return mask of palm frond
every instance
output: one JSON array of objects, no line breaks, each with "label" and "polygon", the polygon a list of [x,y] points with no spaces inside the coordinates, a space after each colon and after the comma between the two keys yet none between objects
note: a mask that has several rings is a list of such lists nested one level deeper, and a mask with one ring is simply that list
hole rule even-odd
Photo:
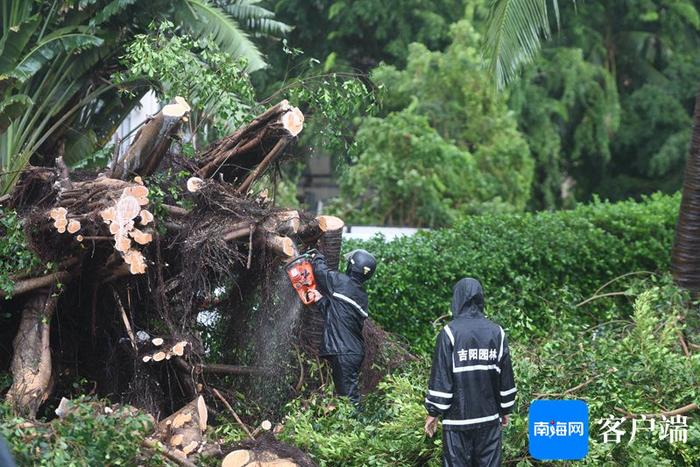
[{"label": "palm frond", "polygon": [[71,53],[93,47],[99,46],[103,43],[103,39],[88,33],[76,32],[70,32],[57,32],[47,36],[30,51],[14,69],[10,74],[21,80],[25,80],[31,77],[47,63],[62,53]]},{"label": "palm frond", "polygon": [[282,35],[292,31],[292,27],[280,21],[274,20],[274,13],[259,5],[259,0],[238,0],[233,3],[224,6],[223,9],[239,22],[246,25],[248,29],[256,33],[276,35]]},{"label": "palm frond", "polygon": [[[548,9],[548,0],[492,0],[489,4],[489,13],[485,38],[485,46],[484,57],[490,74],[494,77],[498,87],[502,88],[507,82],[513,79],[522,64],[532,62],[540,50],[542,38],[549,39],[551,35],[550,21]],[[558,0],[551,0],[557,23],[559,18]]]},{"label": "palm frond", "polygon": [[182,0],[184,4],[182,8],[177,8],[176,15],[178,21],[194,35],[200,37],[211,37],[221,49],[237,57],[245,58],[247,62],[247,71],[253,71],[264,68],[266,64],[261,53],[246,34],[241,30],[239,26],[231,16],[221,9],[205,0]]},{"label": "palm frond", "polygon": [[95,16],[91,19],[89,23],[91,27],[98,26],[102,24],[112,17],[122,12],[129,6],[137,2],[139,0],[114,0],[108,4],[104,7],[100,9]]}]

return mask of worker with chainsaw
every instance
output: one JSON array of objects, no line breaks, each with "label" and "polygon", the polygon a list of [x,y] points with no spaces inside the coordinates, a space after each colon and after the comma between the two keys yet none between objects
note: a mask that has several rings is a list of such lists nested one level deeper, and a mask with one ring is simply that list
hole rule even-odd
[{"label": "worker with chainsaw", "polygon": [[443,467],[496,466],[501,465],[501,429],[507,425],[515,403],[516,389],[508,344],[503,328],[486,318],[483,313],[484,304],[482,288],[477,280],[465,277],[454,286],[451,308],[453,318],[438,335],[425,404],[428,414],[425,423],[425,433],[432,438],[437,429],[438,417],[442,417],[443,437]]},{"label": "worker with chainsaw", "polygon": [[317,289],[312,291],[313,298],[325,319],[325,323],[320,351],[320,355],[330,361],[336,393],[349,398],[357,406],[360,400],[359,381],[359,374],[364,356],[364,340],[362,334],[364,322],[368,315],[368,297],[362,285],[371,277],[376,268],[376,259],[365,250],[359,249],[346,254],[347,265],[345,273],[330,270],[323,255],[317,252],[312,255],[312,266]]}]

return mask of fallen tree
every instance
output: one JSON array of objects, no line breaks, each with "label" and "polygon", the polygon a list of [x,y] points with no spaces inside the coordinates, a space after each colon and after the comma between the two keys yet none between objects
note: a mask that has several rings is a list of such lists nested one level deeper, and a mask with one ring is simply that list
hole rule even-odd
[{"label": "fallen tree", "polygon": [[[338,266],[343,222],[339,218],[310,216],[301,211],[277,208],[255,184],[263,174],[286,159],[303,125],[303,114],[285,100],[267,110],[249,124],[208,147],[193,159],[172,152],[182,122],[188,118],[189,106],[179,97],[144,125],[129,148],[100,173],[70,173],[59,157],[55,167],[27,167],[3,208],[15,211],[22,218],[27,245],[47,267],[15,274],[13,291],[0,304],[16,321],[10,369],[14,380],[6,398],[19,413],[33,418],[63,380],[80,376],[94,382],[96,392],[147,411],[160,421],[154,437],[183,459],[202,450],[208,410],[218,403],[211,390],[231,384],[230,378],[253,380],[283,371],[302,375],[294,388],[277,378],[282,398],[297,394],[304,382],[304,362],[295,351],[302,348],[310,358],[316,358],[323,319],[315,310],[300,312],[301,304],[286,279],[283,267],[290,259],[309,248],[319,248]],[[227,343],[233,349],[246,349],[247,354],[272,354],[273,359],[259,364],[238,361],[204,362],[206,350],[198,329],[198,316],[205,310],[231,322]],[[383,343],[371,342],[365,368],[373,368]],[[386,339],[369,321],[365,335]],[[292,337],[269,347],[275,331]],[[362,388],[370,390],[378,379],[375,370]]]}]

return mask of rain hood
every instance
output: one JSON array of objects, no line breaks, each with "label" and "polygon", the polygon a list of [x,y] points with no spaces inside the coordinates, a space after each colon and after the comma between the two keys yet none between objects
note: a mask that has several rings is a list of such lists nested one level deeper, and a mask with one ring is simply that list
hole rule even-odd
[{"label": "rain hood", "polygon": [[454,285],[453,292],[453,297],[451,305],[451,309],[453,317],[468,316],[475,316],[483,314],[483,310],[484,304],[482,286],[476,279],[470,278],[463,278]]}]

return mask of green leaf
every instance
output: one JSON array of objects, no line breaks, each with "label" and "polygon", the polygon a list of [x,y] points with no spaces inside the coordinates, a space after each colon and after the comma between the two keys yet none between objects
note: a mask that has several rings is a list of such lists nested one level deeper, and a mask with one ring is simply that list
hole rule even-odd
[{"label": "green leaf", "polygon": [[16,94],[9,97],[0,102],[0,134],[4,133],[7,128],[12,122],[15,119],[22,115],[26,109],[32,105],[31,99],[26,94]]},{"label": "green leaf", "polygon": [[21,80],[25,80],[31,77],[37,72],[47,63],[55,58],[61,53],[73,53],[91,47],[101,46],[104,40],[91,34],[81,33],[77,33],[59,34],[58,31],[48,36],[38,44],[34,48],[18,65],[12,73],[15,76]]},{"label": "green leaf", "polygon": [[20,59],[25,48],[29,40],[39,24],[39,18],[35,15],[19,24],[11,27],[5,31],[5,33],[0,41],[0,73],[6,73],[12,70]]},{"label": "green leaf", "polygon": [[114,0],[108,4],[104,7],[100,9],[96,15],[91,19],[89,24],[92,27],[100,25],[115,15],[120,13],[125,10],[128,6],[132,5],[138,2],[138,0]]}]

